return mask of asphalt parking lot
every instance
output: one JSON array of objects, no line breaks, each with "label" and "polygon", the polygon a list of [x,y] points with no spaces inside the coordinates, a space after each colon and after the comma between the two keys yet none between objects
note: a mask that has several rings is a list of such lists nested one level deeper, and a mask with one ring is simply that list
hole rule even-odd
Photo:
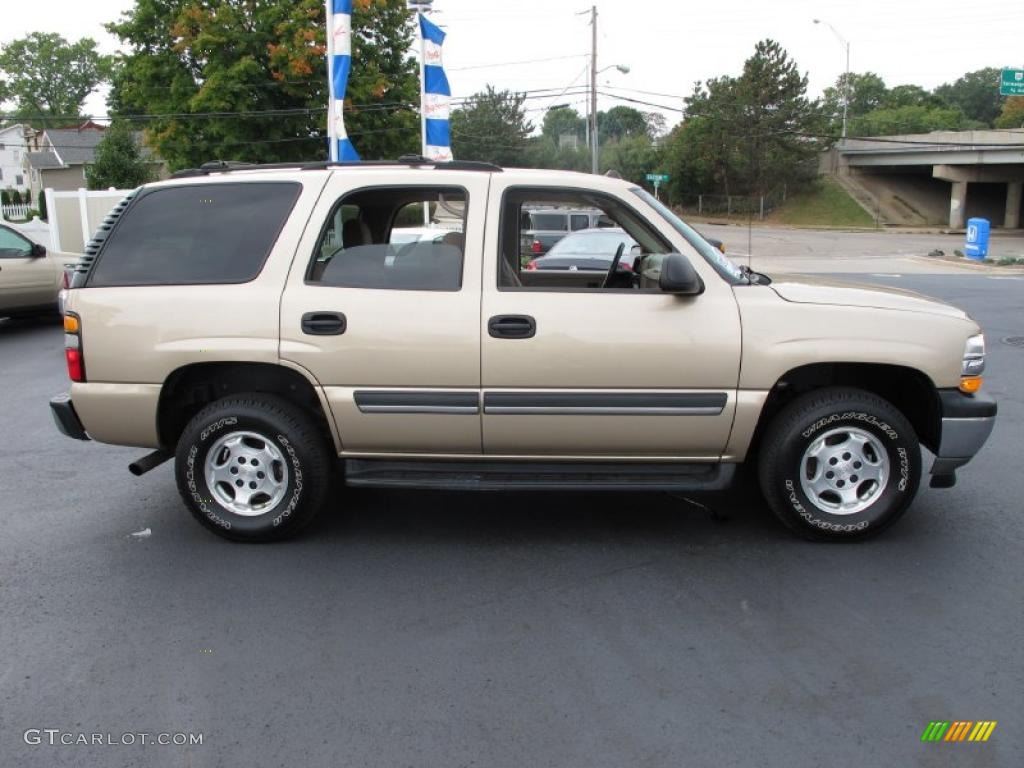
[{"label": "asphalt parking lot", "polygon": [[[856,545],[814,545],[794,539],[768,517],[752,489],[687,500],[663,494],[469,494],[364,491],[348,493],[300,539],[280,545],[246,546],[221,541],[193,522],[178,499],[169,465],[134,479],[126,465],[143,451],[72,442],[56,433],[45,401],[65,388],[61,328],[55,320],[0,321],[0,766],[749,766],[1018,766],[1024,764],[1024,572],[1021,457],[1024,441],[1024,348],[999,343],[1006,336],[1024,336],[1024,279],[980,274],[874,278],[951,300],[983,323],[989,340],[988,390],[999,399],[1000,416],[990,442],[952,490],[923,490],[904,520],[879,539]],[[75,733],[201,732],[202,746],[27,745],[22,734],[33,728]],[[998,720],[987,744],[920,743],[929,720]]]}]

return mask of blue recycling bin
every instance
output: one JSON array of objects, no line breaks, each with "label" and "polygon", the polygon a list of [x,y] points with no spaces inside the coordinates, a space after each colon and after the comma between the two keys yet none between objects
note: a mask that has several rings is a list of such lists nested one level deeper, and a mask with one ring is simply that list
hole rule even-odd
[{"label": "blue recycling bin", "polygon": [[979,218],[972,218],[967,221],[965,253],[968,259],[981,260],[987,257],[990,237],[990,223],[987,219]]}]

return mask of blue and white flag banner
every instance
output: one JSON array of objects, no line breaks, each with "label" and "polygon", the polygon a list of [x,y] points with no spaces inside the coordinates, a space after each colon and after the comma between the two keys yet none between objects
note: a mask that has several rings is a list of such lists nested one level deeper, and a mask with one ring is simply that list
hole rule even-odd
[{"label": "blue and white flag banner", "polygon": [[330,159],[336,161],[360,161],[359,156],[348,137],[344,123],[344,103],[351,66],[351,17],[353,0],[326,0],[328,39],[328,69],[329,91],[328,132],[330,143]]},{"label": "blue and white flag banner", "polygon": [[423,154],[427,159],[439,162],[448,162],[452,160],[449,122],[451,90],[443,68],[442,47],[446,36],[444,32],[420,13],[419,18],[422,46],[422,56],[421,111],[423,118]]}]

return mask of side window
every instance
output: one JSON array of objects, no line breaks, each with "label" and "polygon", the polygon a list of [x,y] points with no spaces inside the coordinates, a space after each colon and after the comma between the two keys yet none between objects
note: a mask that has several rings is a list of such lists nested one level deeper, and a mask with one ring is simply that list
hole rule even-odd
[{"label": "side window", "polygon": [[457,291],[461,289],[468,194],[461,188],[433,187],[382,187],[359,190],[348,195],[337,202],[326,223],[307,273],[307,282],[313,285],[373,289]]},{"label": "side window", "polygon": [[[631,208],[613,196],[582,190],[550,188],[512,188],[505,193],[502,205],[498,287],[503,290],[657,290],[663,256],[672,250],[670,244],[644,219]],[[540,208],[586,211],[562,216],[569,219],[573,230],[554,241],[545,253],[523,253],[522,210]]]},{"label": "side window", "polygon": [[166,285],[240,283],[254,279],[262,269],[301,191],[301,184],[289,182],[236,182],[162,187],[140,194],[119,220],[98,255],[88,281],[87,286]]},{"label": "side window", "polygon": [[32,245],[30,241],[9,229],[0,226],[0,258],[24,258],[30,255]]}]

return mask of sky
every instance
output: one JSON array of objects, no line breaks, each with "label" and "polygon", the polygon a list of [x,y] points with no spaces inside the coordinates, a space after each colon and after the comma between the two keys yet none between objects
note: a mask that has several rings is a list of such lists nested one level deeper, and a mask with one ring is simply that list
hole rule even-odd
[{"label": "sky", "polygon": [[[850,45],[851,71],[875,71],[891,86],[912,82],[930,89],[984,66],[1024,66],[1024,0],[796,0],[717,0],[705,3],[658,0],[598,0],[598,68],[613,67],[599,76],[599,87],[621,98],[599,97],[599,110],[623,103],[647,111],[659,106],[670,126],[679,120],[683,97],[692,92],[694,81],[739,72],[757,41],[769,37],[781,43],[809,79],[809,94],[815,98],[845,70],[845,46],[825,24],[814,25],[814,17],[832,25]],[[556,89],[528,100],[529,117],[539,125],[548,106],[567,103],[585,113],[586,97],[575,92],[587,82],[591,38],[588,0],[435,0],[433,20],[448,32],[443,54],[454,97],[467,96],[488,85],[520,91]],[[36,31],[57,32],[70,39],[92,36],[104,52],[117,51],[118,43],[101,26],[135,4],[132,0],[48,0],[44,14],[32,3],[1,0],[5,10],[0,43]],[[100,92],[86,102],[86,112],[105,115],[105,97]],[[619,73],[613,65],[629,66],[629,74]]]}]

